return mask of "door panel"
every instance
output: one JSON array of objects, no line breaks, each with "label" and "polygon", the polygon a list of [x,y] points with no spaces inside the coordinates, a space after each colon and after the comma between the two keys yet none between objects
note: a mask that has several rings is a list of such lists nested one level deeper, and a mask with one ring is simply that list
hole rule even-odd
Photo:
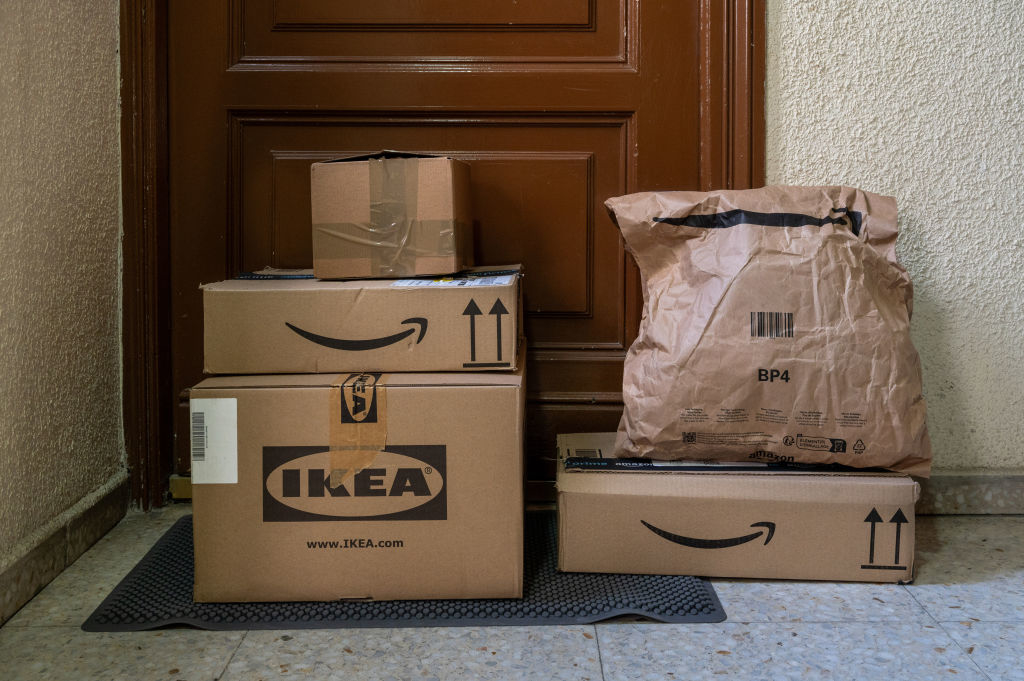
[{"label": "door panel", "polygon": [[564,0],[559,3],[552,3],[547,0],[525,0],[511,4],[502,0],[476,0],[472,3],[456,0],[437,2],[427,5],[416,0],[399,0],[371,5],[355,0],[329,2],[324,0],[294,0],[290,2],[271,1],[245,3],[250,8],[260,7],[270,9],[275,29],[306,26],[345,28],[360,30],[375,26],[408,25],[414,23],[431,27],[439,26],[476,28],[487,27],[505,27],[522,28],[528,26],[586,26],[590,20],[590,2],[586,0]]},{"label": "door panel", "polygon": [[233,34],[231,63],[239,66],[271,63],[372,65],[406,63],[421,66],[461,61],[507,65],[518,69],[521,63],[625,63],[626,23],[632,19],[629,0],[475,0],[469,3],[464,0],[391,0],[387,2],[367,3],[354,0],[236,0],[233,5],[231,23]]},{"label": "door panel", "polygon": [[[232,147],[238,147],[238,179],[231,204],[239,206],[234,230],[236,251],[226,253],[228,273],[264,268],[310,266],[310,201],[295,198],[308,194],[310,162],[387,147],[456,156],[472,163],[477,261],[487,265],[523,262],[529,275],[526,289],[527,333],[534,347],[623,349],[624,329],[622,275],[597,277],[596,272],[619,273],[626,258],[616,229],[609,227],[601,201],[626,190],[625,138],[628,121],[566,117],[523,120],[505,117],[476,117],[453,122],[394,115],[386,123],[377,118],[332,116],[304,119],[275,112],[232,118]],[[433,146],[442,139],[446,146]]]},{"label": "door panel", "polygon": [[[401,0],[372,4],[307,0],[236,0],[230,3],[174,2],[169,5],[169,109],[172,387],[175,395],[201,378],[202,311],[198,285],[266,266],[310,267],[309,164],[317,160],[387,148],[451,155],[472,164],[477,260],[482,264],[525,263],[525,324],[528,341],[528,469],[533,480],[548,479],[555,432],[614,428],[621,408],[622,359],[639,323],[639,277],[602,205],[605,198],[641,189],[698,188],[702,163],[702,104],[701,3],[626,0],[514,1]],[[176,414],[176,468],[188,470],[187,409]]]}]

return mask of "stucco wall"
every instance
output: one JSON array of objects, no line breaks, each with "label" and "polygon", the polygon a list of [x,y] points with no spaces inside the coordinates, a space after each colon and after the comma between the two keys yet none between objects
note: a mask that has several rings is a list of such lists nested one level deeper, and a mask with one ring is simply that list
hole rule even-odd
[{"label": "stucco wall", "polygon": [[1024,235],[1020,215],[1024,181],[1024,6],[1020,0],[909,2],[870,0],[768,0],[767,135],[767,181],[782,184],[847,184],[898,197],[901,236],[897,250],[915,285],[913,337],[921,355],[936,469],[1023,469],[1024,463]]},{"label": "stucco wall", "polygon": [[61,524],[61,519],[86,499],[114,486],[126,478],[120,411],[120,175],[118,79],[118,1],[70,2],[59,0],[4,0],[0,5],[0,319],[0,571]]}]

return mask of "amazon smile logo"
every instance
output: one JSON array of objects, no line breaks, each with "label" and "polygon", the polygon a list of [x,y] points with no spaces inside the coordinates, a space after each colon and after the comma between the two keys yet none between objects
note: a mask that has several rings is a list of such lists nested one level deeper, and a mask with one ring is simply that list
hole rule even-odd
[{"label": "amazon smile logo", "polygon": [[692,548],[705,549],[715,549],[733,547],[747,543],[765,535],[764,546],[770,542],[775,532],[776,523],[767,521],[751,523],[750,528],[762,527],[763,529],[753,533],[735,537],[716,539],[709,539],[689,537],[672,533],[641,520],[642,524],[653,533],[671,542]]},{"label": "amazon smile logo", "polygon": [[428,319],[420,317],[415,317],[402,320],[401,325],[412,325],[411,327],[397,333],[376,338],[366,339],[350,339],[336,338],[320,335],[303,329],[285,321],[286,326],[300,336],[314,343],[333,349],[349,351],[363,351],[379,349],[399,342],[417,333],[415,344],[419,344],[423,339],[427,331]]}]

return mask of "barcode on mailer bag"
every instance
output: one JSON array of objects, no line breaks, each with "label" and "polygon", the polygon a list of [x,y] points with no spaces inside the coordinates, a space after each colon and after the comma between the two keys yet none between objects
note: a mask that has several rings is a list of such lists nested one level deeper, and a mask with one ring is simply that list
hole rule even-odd
[{"label": "barcode on mailer bag", "polygon": [[771,338],[794,337],[794,329],[793,312],[752,312],[750,314],[750,330],[752,338]]},{"label": "barcode on mailer bag", "polygon": [[191,453],[193,461],[204,461],[206,458],[207,434],[205,412],[199,411],[194,411],[191,415]]}]

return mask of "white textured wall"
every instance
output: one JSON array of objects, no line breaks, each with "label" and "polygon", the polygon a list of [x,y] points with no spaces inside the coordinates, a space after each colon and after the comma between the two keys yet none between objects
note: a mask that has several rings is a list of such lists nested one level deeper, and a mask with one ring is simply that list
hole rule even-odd
[{"label": "white textured wall", "polygon": [[118,1],[2,0],[0,7],[0,375],[0,571],[33,546],[34,541],[59,526],[60,517],[87,496],[125,479],[125,461],[120,412],[120,201]]},{"label": "white textured wall", "polygon": [[767,181],[782,184],[846,184],[897,197],[900,208],[899,254],[915,284],[913,335],[921,356],[936,469],[1024,469],[1024,165],[1024,4],[1019,0],[900,2],[876,0],[768,0],[767,137]]}]

